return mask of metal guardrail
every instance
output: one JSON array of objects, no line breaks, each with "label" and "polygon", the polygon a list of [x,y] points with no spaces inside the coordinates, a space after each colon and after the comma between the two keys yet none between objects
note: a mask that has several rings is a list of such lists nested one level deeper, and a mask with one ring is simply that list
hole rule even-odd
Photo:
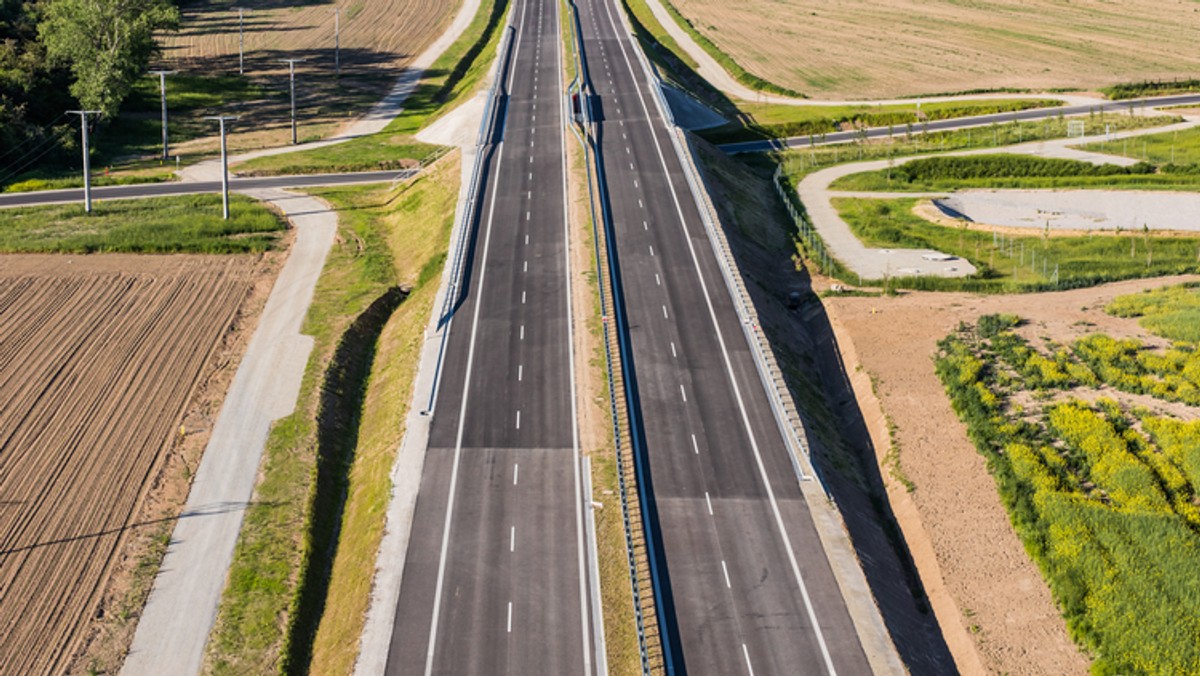
[{"label": "metal guardrail", "polygon": [[459,220],[455,227],[458,233],[450,263],[447,288],[437,322],[437,330],[441,331],[441,338],[435,365],[435,374],[425,410],[427,415],[433,412],[440,383],[443,363],[449,332],[447,325],[452,317],[459,298],[469,237],[477,210],[476,202],[482,188],[480,184],[484,160],[495,140],[500,97],[507,94],[506,82],[512,54],[514,12],[510,9],[505,28],[505,35],[497,53],[500,59],[495,78],[490,88],[476,141],[476,154],[468,183],[469,189],[459,211]]},{"label": "metal guardrail", "polygon": [[[793,402],[784,377],[762,328],[737,264],[719,223],[719,218],[701,174],[695,164],[693,147],[686,134],[676,123],[665,98],[662,80],[641,49],[633,49],[652,87],[660,114],[668,124],[672,145],[682,167],[711,246],[739,319],[777,423],[787,445],[791,462],[800,482],[811,480],[815,472],[806,472],[802,460],[806,460],[811,469],[810,450],[806,429]],[[626,20],[626,28],[632,36],[632,30]]]},{"label": "metal guardrail", "polygon": [[627,435],[622,425],[622,411],[626,422],[630,419],[629,401],[625,394],[626,382],[623,375],[626,362],[619,356],[622,350],[620,332],[610,325],[609,319],[618,316],[614,295],[615,274],[608,237],[609,216],[606,211],[605,200],[597,196],[597,191],[603,191],[602,169],[594,150],[590,104],[590,79],[583,53],[581,20],[575,0],[567,0],[571,8],[577,78],[584,135],[580,139],[585,155],[589,200],[593,229],[594,254],[598,275],[597,287],[603,315],[602,322],[608,387],[627,560],[627,568],[630,578],[642,674],[648,676],[668,670],[658,613],[658,602],[653,573],[648,576],[642,574],[643,566],[649,569],[653,565],[642,520],[640,489],[635,472],[630,473],[634,450],[631,431]]}]

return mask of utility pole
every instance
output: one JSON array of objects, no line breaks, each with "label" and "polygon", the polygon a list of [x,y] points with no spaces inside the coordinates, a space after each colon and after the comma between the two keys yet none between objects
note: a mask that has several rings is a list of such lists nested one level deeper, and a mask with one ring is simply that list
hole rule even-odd
[{"label": "utility pole", "polygon": [[220,128],[220,142],[222,173],[223,219],[228,220],[230,215],[229,200],[228,166],[227,159],[225,125],[226,121],[238,120],[238,116],[211,116],[204,119],[219,121]]},{"label": "utility pole", "polygon": [[170,71],[159,70],[148,72],[152,75],[158,75],[160,80],[162,132],[162,142],[163,144],[162,159],[165,163],[169,158],[168,133],[168,114],[165,87],[165,76],[174,74],[178,71]]},{"label": "utility pole", "polygon": [[295,93],[295,64],[305,61],[307,59],[281,59],[281,62],[289,64],[289,76],[291,109],[291,125],[292,145],[297,144],[296,98]]},{"label": "utility pole", "polygon": [[340,7],[335,7],[333,10],[335,17],[335,74],[340,77]]},{"label": "utility pole", "polygon": [[238,12],[239,22],[239,75],[244,75],[244,8],[240,7],[235,8]]},{"label": "utility pole", "polygon": [[68,114],[75,114],[80,116],[81,120],[83,162],[85,213],[91,213],[92,209],[90,178],[90,164],[88,134],[88,115],[99,115],[101,111],[76,110],[74,111],[67,111]]}]

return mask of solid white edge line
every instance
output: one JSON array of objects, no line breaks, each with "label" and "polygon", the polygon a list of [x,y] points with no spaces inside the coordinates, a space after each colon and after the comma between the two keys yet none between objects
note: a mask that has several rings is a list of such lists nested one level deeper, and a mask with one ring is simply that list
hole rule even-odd
[{"label": "solid white edge line", "polygon": [[705,497],[708,510],[710,516],[714,515],[712,504],[709,493],[706,490]]},{"label": "solid white edge line", "polygon": [[[675,204],[680,226],[683,231],[721,350],[723,359],[746,431],[770,502],[776,523],[798,585],[829,675],[836,676],[836,671],[797,561],[762,458],[736,379],[705,280],[682,212],[682,208],[657,135],[651,122],[649,122],[651,134]],[[623,39],[618,39],[625,62],[635,83],[635,90],[647,119],[652,120],[642,89],[643,84],[636,75]],[[610,2],[605,2],[606,11],[615,33],[621,35],[613,18]]]},{"label": "solid white edge line", "polygon": [[754,676],[754,671],[751,662],[747,646],[743,642],[742,648],[749,676]]},{"label": "solid white edge line", "polygon": [[729,577],[727,565],[725,560],[722,560],[721,563],[724,579],[727,587],[731,589],[731,582]]}]

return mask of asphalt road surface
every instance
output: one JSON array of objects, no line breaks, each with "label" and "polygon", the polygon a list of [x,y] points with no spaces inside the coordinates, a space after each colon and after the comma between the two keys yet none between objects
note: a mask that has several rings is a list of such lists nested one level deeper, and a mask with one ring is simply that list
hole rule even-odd
[{"label": "asphalt road surface", "polygon": [[[270,188],[290,188],[382,183],[398,180],[413,175],[415,170],[384,171],[243,178],[230,178],[230,190],[238,192]],[[221,192],[220,181],[201,181],[197,182],[170,182],[97,187],[92,188],[92,200],[124,199]],[[0,194],[0,208],[84,201],[84,193],[81,189],[73,189]]]},{"label": "asphalt road surface", "polygon": [[[914,125],[914,131],[926,132],[983,127],[1017,121],[1038,120],[1063,116],[1083,115],[1102,110],[1107,113],[1127,113],[1131,108],[1160,107],[1200,104],[1200,93],[1183,95],[1108,102],[1085,106],[1069,106],[1028,110],[979,116],[941,120]],[[861,132],[851,131],[780,139],[726,144],[719,147],[727,153],[761,152],[788,148],[796,148],[852,142],[862,138]],[[902,125],[892,129],[881,127],[867,130],[866,138],[881,138],[906,133]]]},{"label": "asphalt road surface", "polygon": [[465,285],[466,293],[453,316],[387,662],[387,674],[590,674],[592,661],[584,560],[582,508],[570,337],[563,104],[558,13],[556,0],[520,0],[513,5],[515,35],[502,142],[489,150]]},{"label": "asphalt road surface", "polygon": [[675,673],[719,675],[825,673],[866,674],[870,669],[809,514],[797,478],[682,169],[613,0],[580,2],[586,61],[597,99],[598,141],[605,174],[636,381],[633,416],[641,422],[640,451],[648,460],[649,474],[641,476],[654,497],[646,508],[659,549],[660,581]]}]

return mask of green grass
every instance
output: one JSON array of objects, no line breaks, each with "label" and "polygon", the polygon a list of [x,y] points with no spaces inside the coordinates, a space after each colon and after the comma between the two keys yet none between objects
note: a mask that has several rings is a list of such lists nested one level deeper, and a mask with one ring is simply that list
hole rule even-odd
[{"label": "green grass", "polygon": [[[1121,381],[1143,377],[1137,362],[1120,358],[1120,350],[1103,350],[1100,359],[1084,359],[1061,346],[1047,346],[1054,352],[1050,358],[1011,331],[1002,330],[987,338],[980,329],[964,325],[940,343],[935,367],[975,446],[983,456],[1016,531],[1048,583],[1073,638],[1093,656],[1092,674],[1178,674],[1200,672],[1200,619],[1194,611],[1200,602],[1200,581],[1193,573],[1200,550],[1200,512],[1196,500],[1200,486],[1200,424],[1128,407],[1108,398],[1086,403],[1068,398],[1074,388],[1105,383],[1124,389]],[[1067,400],[1033,396],[1032,403],[1016,412],[1012,397],[1029,391],[1067,393]],[[1101,335],[1081,337],[1074,350],[1084,343],[1117,343]],[[1187,359],[1194,358],[1194,343],[1179,351]],[[1028,379],[1031,373],[1050,374],[1054,378]],[[1143,349],[1134,339],[1133,352]]]},{"label": "green grass", "polygon": [[[83,178],[80,174],[66,175],[60,171],[40,171],[23,173],[18,181],[4,186],[0,191],[6,193],[17,193],[50,190],[83,188]],[[102,174],[92,177],[92,187],[166,182],[174,178],[169,167],[159,171],[155,171],[107,176]]]},{"label": "green grass", "polygon": [[1200,91],[1200,80],[1194,79],[1184,79],[1186,80],[1156,81],[1149,81],[1119,84],[1101,89],[1102,93],[1114,100],[1120,100],[1145,97],[1158,96]]},{"label": "green grass", "polygon": [[[891,248],[930,248],[967,259],[981,271],[974,276],[962,279],[923,277],[890,280],[896,287],[936,290],[961,290],[992,293],[1031,291],[1088,286],[1114,280],[1199,272],[1200,238],[1157,237],[1134,233],[1124,236],[1066,237],[1023,237],[935,225],[911,213],[916,199],[879,200],[836,197],[833,203],[854,234],[868,247]],[[1057,269],[1057,282],[1052,278]]]},{"label": "green grass", "polygon": [[477,91],[482,79],[492,64],[501,36],[507,0],[483,0],[479,12],[463,33],[428,70],[425,76],[405,103],[402,112],[379,133],[318,149],[258,158],[235,166],[234,171],[245,176],[356,171],[396,168],[426,162],[443,152],[440,147],[415,140],[416,133]]},{"label": "green grass", "polygon": [[[449,157],[397,188],[366,186],[321,190],[318,194],[339,208],[339,236],[322,273],[302,331],[314,337],[314,348],[305,372],[296,412],[274,424],[267,442],[254,504],[248,508],[205,662],[205,674],[292,673],[349,674],[354,664],[390,492],[390,472],[401,437],[423,334],[444,260],[458,192],[459,164]],[[383,326],[374,344],[359,346],[360,357],[370,364],[370,375],[358,381],[365,391],[337,395],[358,397],[334,433],[318,424],[325,386],[334,372],[333,356],[344,349],[350,324],[396,285],[408,288],[409,294]],[[317,454],[345,473],[332,481],[340,490],[318,492]],[[314,515],[338,514],[342,517],[334,556],[329,559],[330,524],[312,520]],[[322,443],[335,444],[332,456]]]},{"label": "green grass", "polygon": [[1139,317],[1139,324],[1148,331],[1175,341],[1200,343],[1200,287],[1194,283],[1151,290],[1116,298],[1105,308],[1108,313],[1121,317]]},{"label": "green grass", "polygon": [[736,122],[698,132],[703,137],[714,144],[721,144],[830,133],[864,127],[894,127],[898,133],[915,133],[921,130],[922,122],[1032,109],[1062,106],[1061,101],[1041,99],[1001,99],[984,101],[938,101],[921,103],[919,109],[917,102],[902,104],[850,106],[841,105],[801,106],[749,103],[738,103],[745,116]]},{"label": "green grass", "polygon": [[231,196],[231,219],[222,220],[220,195],[194,195],[132,200],[108,200],[95,202],[92,214],[87,215],[79,203],[21,208],[0,209],[0,252],[9,253],[53,252],[58,253],[194,253],[217,254],[260,252],[273,248],[286,225],[278,215],[251,199],[238,195]]},{"label": "green grass", "polygon": [[[917,155],[1001,147],[1029,141],[1060,139],[1067,137],[1067,122],[1062,117],[1038,121],[1019,122],[972,129],[924,133],[916,126],[911,134],[902,128],[891,140],[869,141],[795,149],[770,154],[770,160],[753,160],[747,155],[747,161],[777,161],[791,180],[797,184],[805,175],[824,168],[849,162],[886,159]],[[1157,127],[1180,121],[1178,117],[1170,116],[1149,117],[1099,114],[1075,119],[1083,119],[1087,134],[1103,133],[1106,128],[1116,131]]]},{"label": "green grass", "polygon": [[1139,136],[1135,138],[1099,142],[1086,145],[1082,149],[1146,161],[1158,165],[1200,165],[1200,128],[1194,127],[1186,130]]}]

